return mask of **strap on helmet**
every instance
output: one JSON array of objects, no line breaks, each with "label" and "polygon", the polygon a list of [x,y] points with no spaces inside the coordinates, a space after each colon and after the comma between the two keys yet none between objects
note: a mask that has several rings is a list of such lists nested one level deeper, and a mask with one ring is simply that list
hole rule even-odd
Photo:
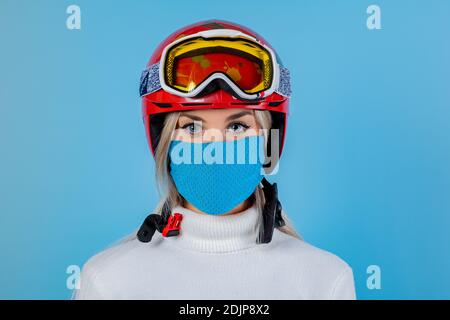
[{"label": "strap on helmet", "polygon": [[[281,215],[282,209],[281,203],[278,198],[277,183],[270,184],[264,177],[262,180],[265,203],[263,210],[263,236],[259,243],[267,243],[271,242],[274,228],[285,226],[285,222]],[[158,230],[161,234],[168,223],[170,215],[170,206],[165,202],[161,214],[150,214],[144,221],[137,233],[138,240],[145,243],[150,242],[156,230]],[[165,236],[177,236],[179,233],[170,233]]]},{"label": "strap on helmet", "polygon": [[[139,241],[146,243],[146,242],[150,242],[156,230],[162,233],[169,219],[170,215],[170,208],[166,202],[163,206],[161,214],[150,214],[144,221],[137,233],[137,237]],[[174,237],[177,234],[173,234]],[[172,236],[171,234],[167,236]]]},{"label": "strap on helmet", "polygon": [[281,202],[279,201],[278,196],[277,183],[270,184],[264,177],[262,180],[264,196],[265,196],[265,204],[263,210],[263,236],[260,242],[263,243],[267,243],[271,242],[274,228],[285,226],[285,222],[281,215],[282,209]]}]

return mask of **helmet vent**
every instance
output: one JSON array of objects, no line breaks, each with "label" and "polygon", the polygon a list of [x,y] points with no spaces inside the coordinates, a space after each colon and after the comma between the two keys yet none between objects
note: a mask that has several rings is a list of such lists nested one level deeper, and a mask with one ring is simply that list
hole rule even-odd
[{"label": "helmet vent", "polygon": [[213,104],[210,103],[197,103],[193,102],[195,103],[181,103],[182,106],[208,106]]},{"label": "helmet vent", "polygon": [[268,105],[268,106],[272,107],[276,107],[283,103],[285,101],[271,101],[273,102],[269,102]]},{"label": "helmet vent", "polygon": [[153,102],[155,105],[161,108],[171,108],[172,106],[172,104],[170,103],[165,103]]}]

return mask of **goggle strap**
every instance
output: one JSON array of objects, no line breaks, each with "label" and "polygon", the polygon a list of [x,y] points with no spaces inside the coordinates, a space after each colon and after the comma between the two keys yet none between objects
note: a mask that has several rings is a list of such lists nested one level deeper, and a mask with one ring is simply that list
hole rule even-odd
[{"label": "goggle strap", "polygon": [[159,76],[159,63],[155,63],[143,71],[141,75],[140,82],[140,94],[141,98],[144,95],[150,94],[157,91],[161,89],[161,86]]},{"label": "goggle strap", "polygon": [[291,87],[290,74],[289,70],[285,67],[281,65],[279,65],[280,72],[280,76],[278,88],[275,91],[281,95],[288,97],[292,96],[291,95]]}]

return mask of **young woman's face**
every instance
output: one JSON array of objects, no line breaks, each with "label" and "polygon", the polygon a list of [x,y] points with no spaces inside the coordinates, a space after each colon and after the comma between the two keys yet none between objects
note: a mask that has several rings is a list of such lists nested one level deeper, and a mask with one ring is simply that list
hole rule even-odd
[{"label": "young woman's face", "polygon": [[249,136],[257,135],[260,128],[258,124],[253,110],[243,109],[217,109],[195,110],[182,112],[179,117],[174,138],[175,140],[190,141],[194,142],[199,141],[207,142],[212,141],[219,141],[236,139],[240,139]]}]

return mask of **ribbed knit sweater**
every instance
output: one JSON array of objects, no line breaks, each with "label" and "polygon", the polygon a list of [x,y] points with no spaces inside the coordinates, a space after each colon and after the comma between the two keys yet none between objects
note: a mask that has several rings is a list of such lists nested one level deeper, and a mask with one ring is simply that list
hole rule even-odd
[{"label": "ribbed knit sweater", "polygon": [[150,243],[143,243],[135,238],[107,249],[94,256],[84,265],[81,275],[80,289],[75,292],[75,299],[281,299],[355,299],[355,294],[352,270],[344,261],[334,255],[275,229],[272,241],[266,244],[256,244],[259,214],[254,206],[239,213],[225,216],[200,214],[182,207],[177,207],[172,211],[183,214],[180,235],[173,237],[163,237],[157,231]]}]

